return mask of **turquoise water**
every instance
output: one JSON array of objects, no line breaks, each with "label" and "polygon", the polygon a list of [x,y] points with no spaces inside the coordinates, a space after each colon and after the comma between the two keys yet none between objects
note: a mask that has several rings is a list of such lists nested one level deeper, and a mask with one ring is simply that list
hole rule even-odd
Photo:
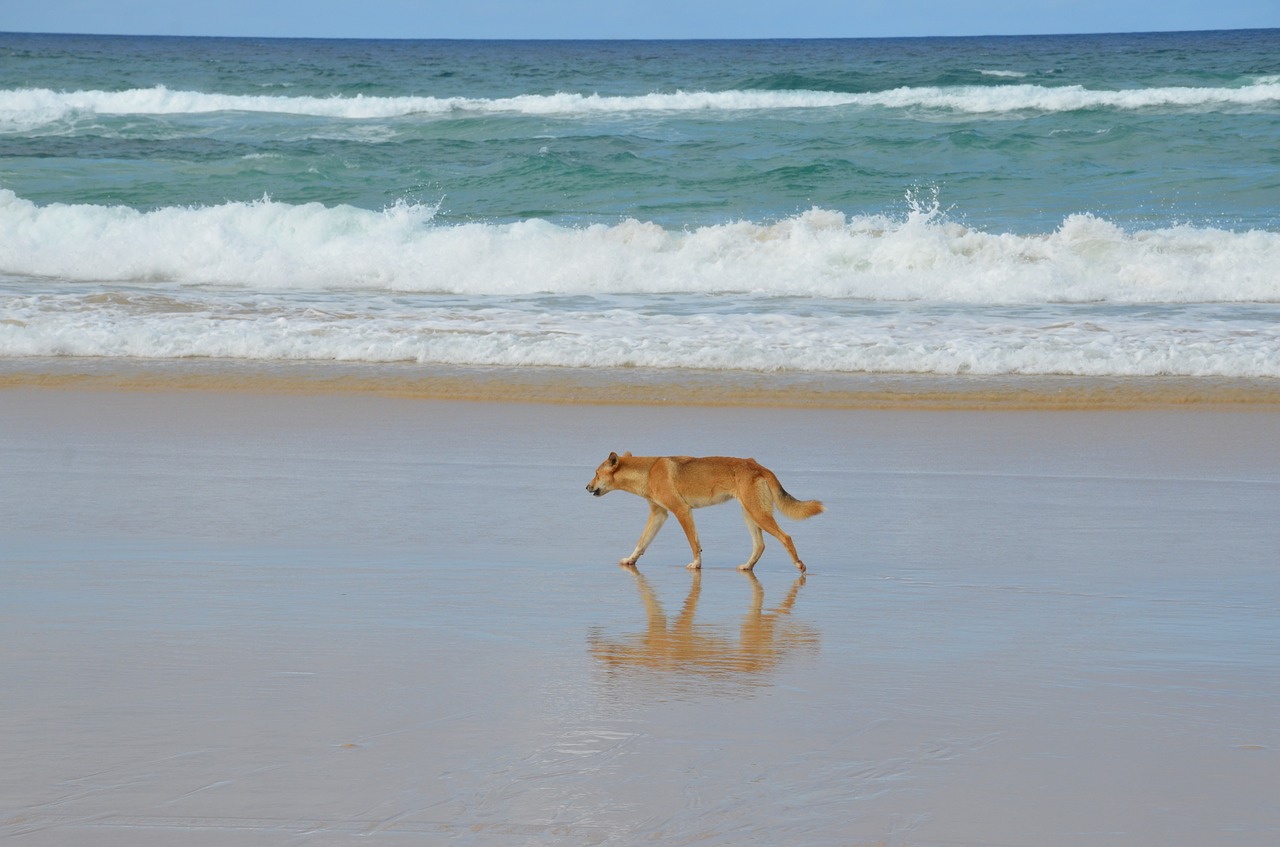
[{"label": "turquoise water", "polygon": [[460,42],[207,39],[0,35],[0,356],[211,357],[479,364],[873,372],[1280,376],[1280,30],[1242,32],[1021,38],[676,42]]}]

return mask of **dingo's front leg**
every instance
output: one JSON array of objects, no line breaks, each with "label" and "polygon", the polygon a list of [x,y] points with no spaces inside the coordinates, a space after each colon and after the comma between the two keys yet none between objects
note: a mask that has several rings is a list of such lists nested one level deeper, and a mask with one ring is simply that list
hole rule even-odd
[{"label": "dingo's front leg", "polygon": [[638,560],[644,553],[662,526],[668,516],[667,510],[654,503],[650,503],[650,515],[638,543],[630,556],[620,561],[620,565],[627,566],[634,566]]},{"label": "dingo's front leg", "polygon": [[692,570],[699,570],[701,566],[701,548],[700,543],[692,515],[692,510],[685,506],[676,510],[676,516],[684,529],[694,557],[692,562],[685,566]]}]

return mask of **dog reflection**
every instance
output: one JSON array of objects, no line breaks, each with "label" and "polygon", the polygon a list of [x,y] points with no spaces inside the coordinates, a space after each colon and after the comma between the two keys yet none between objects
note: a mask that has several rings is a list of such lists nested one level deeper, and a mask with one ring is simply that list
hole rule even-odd
[{"label": "dog reflection", "polygon": [[695,573],[684,605],[674,620],[669,619],[649,582],[635,567],[626,567],[633,574],[647,613],[647,627],[644,632],[610,638],[597,630],[589,636],[590,650],[611,677],[629,672],[654,673],[687,681],[712,679],[760,684],[765,676],[793,653],[816,651],[820,639],[816,630],[790,617],[799,592],[805,581],[804,575],[795,580],[784,600],[773,610],[764,610],[765,589],[751,572],[744,572],[752,587],[752,601],[735,638],[729,625],[695,623],[695,616],[701,589],[701,575]]}]

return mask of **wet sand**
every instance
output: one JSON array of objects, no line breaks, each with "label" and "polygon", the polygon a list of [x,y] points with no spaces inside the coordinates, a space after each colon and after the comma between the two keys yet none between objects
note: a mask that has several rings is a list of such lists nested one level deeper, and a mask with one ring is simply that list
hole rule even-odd
[{"label": "wet sand", "polygon": [[[461,845],[1132,845],[1274,845],[1280,836],[1280,414],[1265,404],[1128,411],[931,411],[444,402],[364,394],[183,391],[0,389],[0,835],[18,845],[456,844]],[[670,521],[636,571],[618,567],[644,525],[645,504],[622,493],[594,500],[583,487],[608,450],[751,455],[774,469],[794,495],[824,499],[829,513],[787,526],[811,571],[801,580],[772,539],[754,577],[736,572],[750,541],[733,504],[697,512],[706,569],[693,576],[680,528]]]},{"label": "wet sand", "polygon": [[436,364],[311,362],[307,361],[254,362],[210,359],[138,360],[108,358],[23,358],[0,361],[0,390],[28,387],[169,392],[180,391],[229,391],[269,394],[338,394],[416,399],[559,404],[840,409],[1003,410],[1120,410],[1210,407],[1280,411],[1280,379],[1177,377],[1150,378],[1045,376],[938,376],[913,374],[769,373],[630,368],[620,369],[449,366]]}]

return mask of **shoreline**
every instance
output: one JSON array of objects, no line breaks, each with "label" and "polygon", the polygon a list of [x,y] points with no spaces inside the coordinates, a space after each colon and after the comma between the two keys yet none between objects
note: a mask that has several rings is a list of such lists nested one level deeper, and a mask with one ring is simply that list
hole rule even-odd
[{"label": "shoreline", "polygon": [[1194,408],[1228,408],[1268,410],[1280,409],[1280,380],[1215,377],[1089,377],[1048,375],[948,376],[913,374],[771,373],[739,371],[639,369],[597,369],[274,361],[270,362],[200,359],[158,360],[73,358],[0,359],[0,391],[19,388],[145,392],[215,392],[310,395],[364,395],[410,399],[567,405],[798,408],[821,409],[1083,411]]}]

